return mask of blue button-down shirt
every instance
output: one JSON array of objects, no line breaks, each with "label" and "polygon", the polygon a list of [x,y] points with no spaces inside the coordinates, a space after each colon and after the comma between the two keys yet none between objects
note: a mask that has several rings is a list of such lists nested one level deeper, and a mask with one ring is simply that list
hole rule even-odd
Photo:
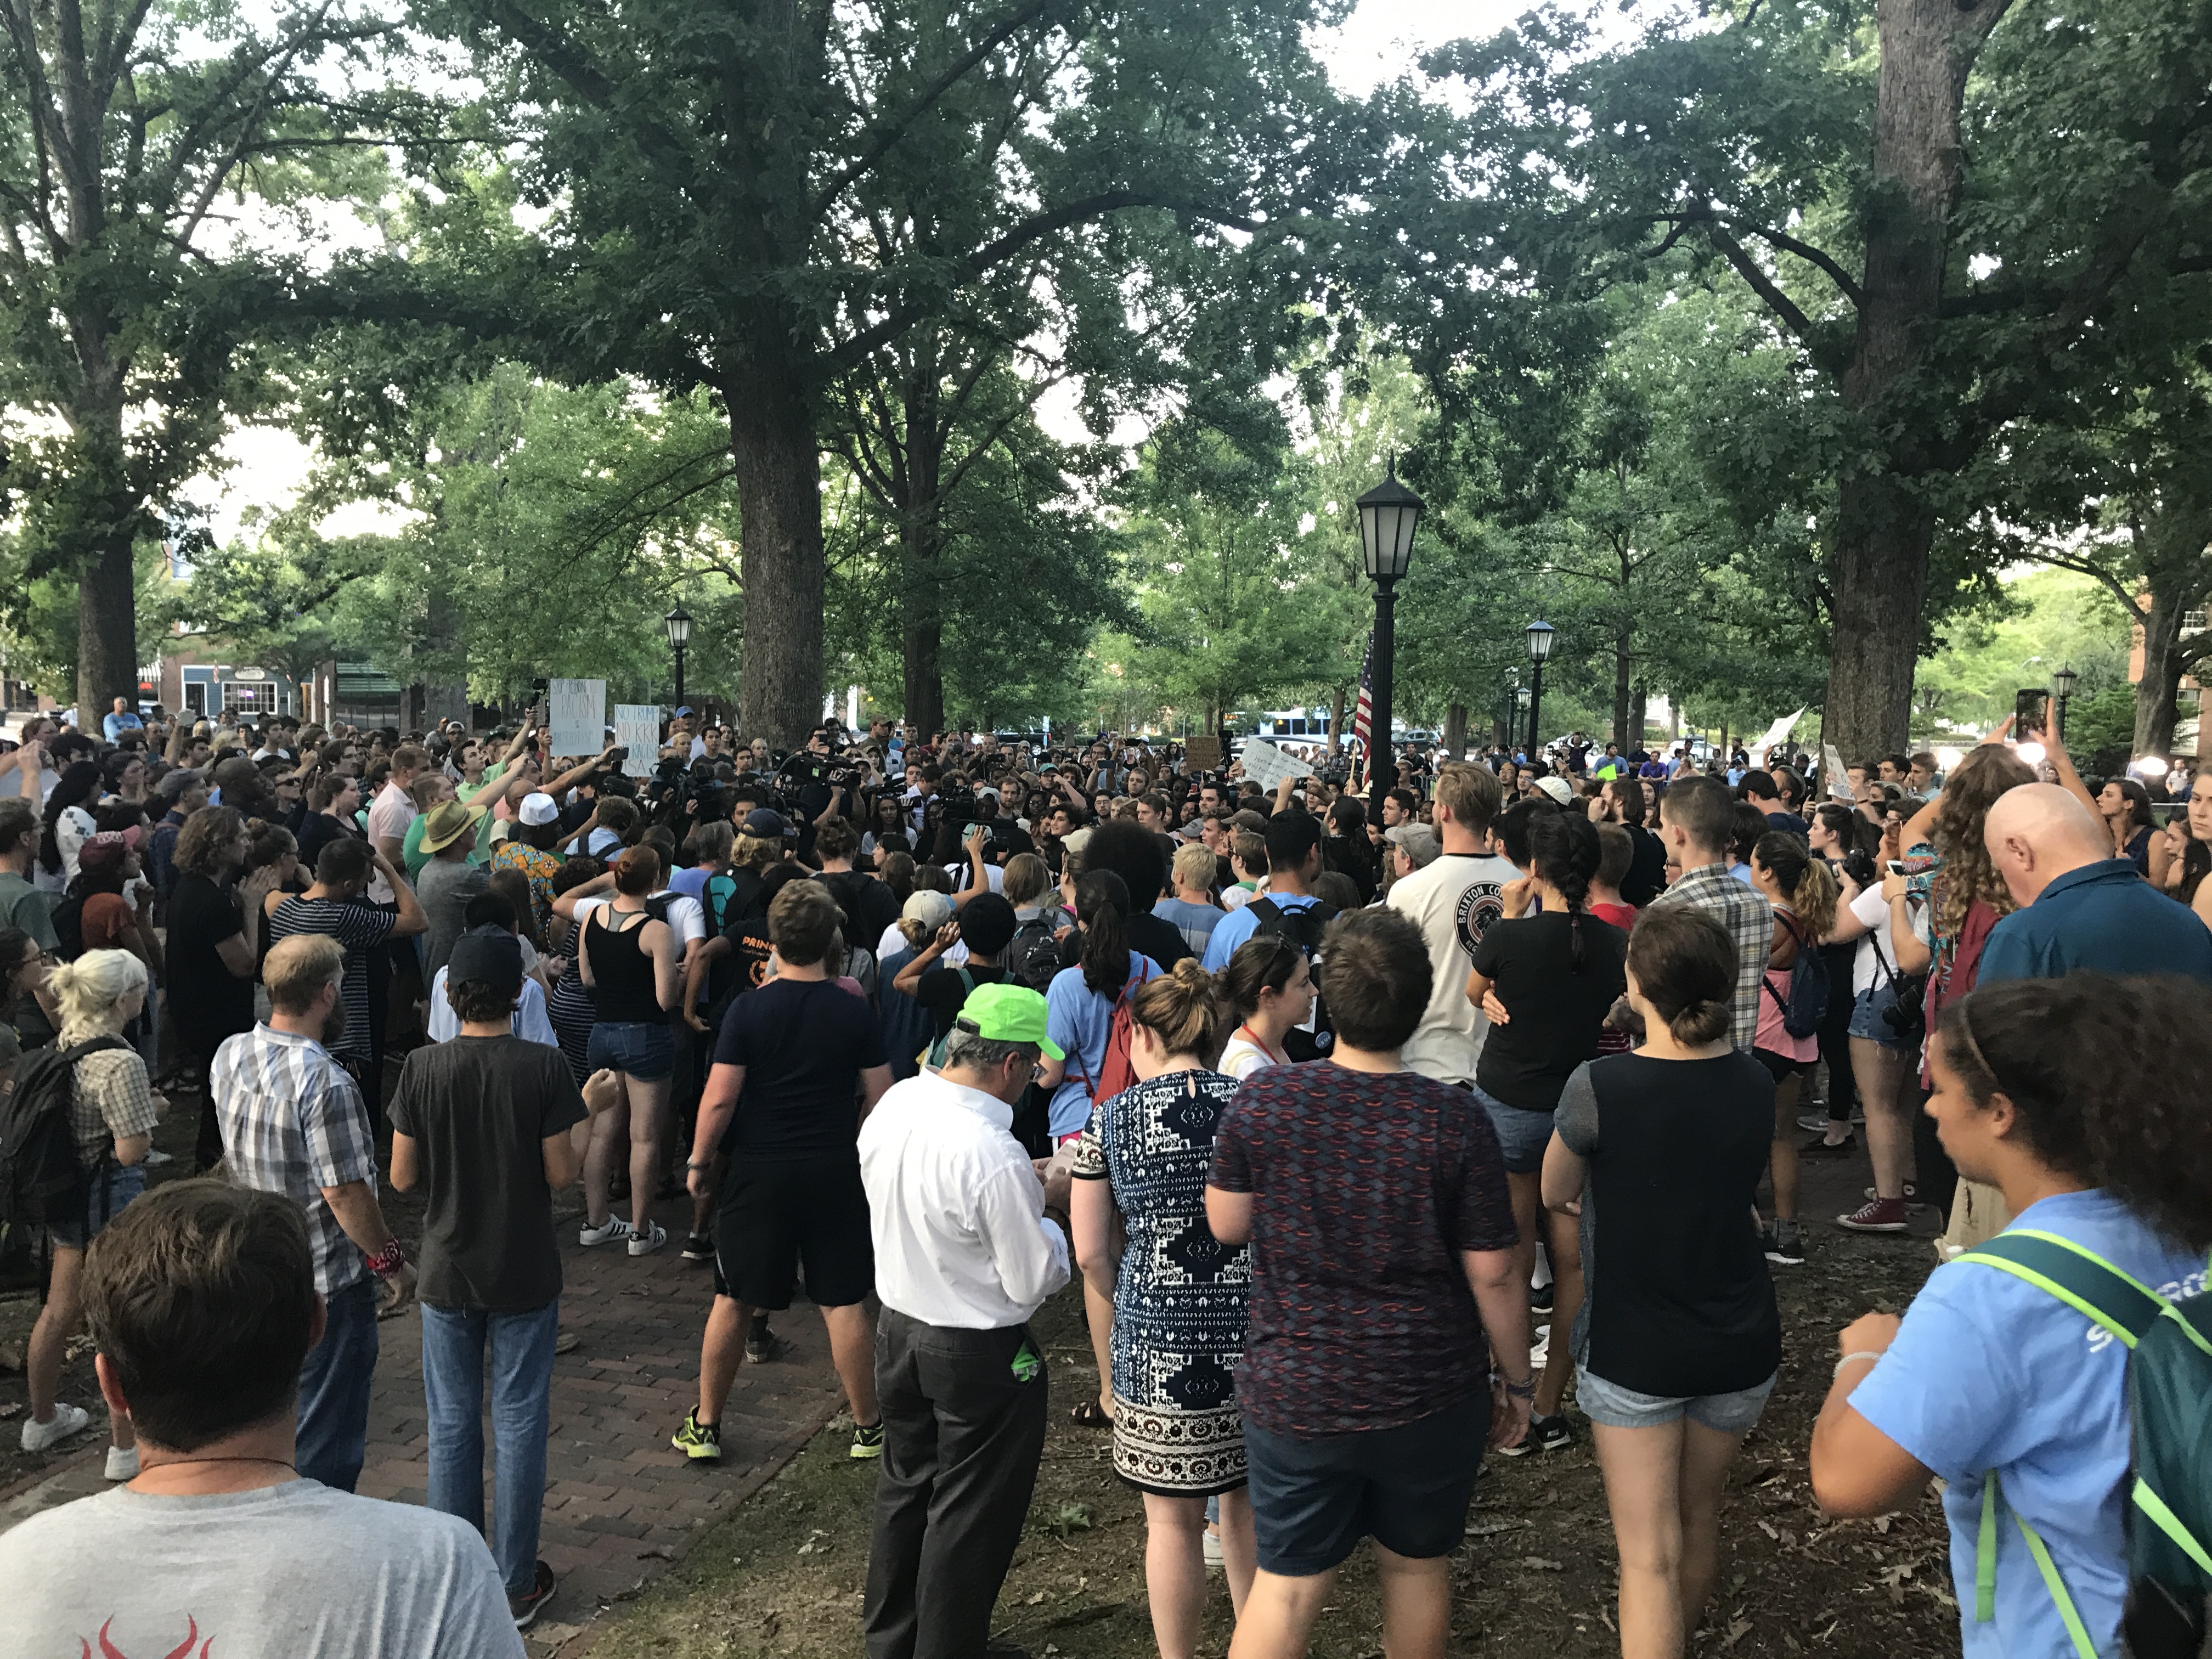
[{"label": "blue button-down shirt", "polygon": [[2119,975],[2176,975],[2212,983],[2212,933],[2191,910],[2154,888],[2128,859],[2112,859],[2081,866],[2055,878],[2033,904],[2001,920],[1990,933],[1981,957],[1977,983],[1984,986],[1999,981],[2057,977],[2075,971],[2097,971]]}]

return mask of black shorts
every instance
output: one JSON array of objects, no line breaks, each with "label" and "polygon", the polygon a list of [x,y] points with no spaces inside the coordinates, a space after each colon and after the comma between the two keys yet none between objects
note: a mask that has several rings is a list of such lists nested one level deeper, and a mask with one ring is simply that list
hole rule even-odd
[{"label": "black shorts", "polygon": [[1806,1075],[1811,1073],[1816,1062],[1797,1060],[1768,1049],[1753,1048],[1753,1056],[1769,1071],[1778,1085],[1793,1076]]},{"label": "black shorts", "polygon": [[1463,1541],[1466,1517],[1489,1431],[1490,1398],[1486,1389],[1407,1425],[1311,1439],[1261,1431],[1247,1415],[1242,1425],[1261,1568],[1282,1576],[1309,1577],[1340,1565],[1364,1535],[1408,1559],[1448,1555]]},{"label": "black shorts", "polygon": [[855,1150],[848,1149],[811,1158],[767,1161],[737,1154],[722,1180],[720,1204],[714,1223],[715,1292],[758,1309],[775,1310],[788,1308],[802,1261],[809,1298],[821,1308],[842,1307],[863,1303],[874,1288],[870,1215]]}]

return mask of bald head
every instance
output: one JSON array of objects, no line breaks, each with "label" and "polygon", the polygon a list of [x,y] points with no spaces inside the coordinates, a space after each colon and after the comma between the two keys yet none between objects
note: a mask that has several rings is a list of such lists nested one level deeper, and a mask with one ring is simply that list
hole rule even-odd
[{"label": "bald head", "polygon": [[2038,782],[2018,786],[2002,795],[1986,813],[1984,834],[1984,846],[2017,906],[2031,906],[2051,882],[2069,872],[2111,859],[2114,855],[2111,835],[2099,818],[2075,796],[2059,786]]}]

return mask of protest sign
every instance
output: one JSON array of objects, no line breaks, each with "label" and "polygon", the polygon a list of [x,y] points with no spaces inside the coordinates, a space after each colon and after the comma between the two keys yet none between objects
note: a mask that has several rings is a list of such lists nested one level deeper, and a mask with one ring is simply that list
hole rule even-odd
[{"label": "protest sign", "polygon": [[627,775],[640,779],[651,775],[658,757],[660,708],[658,705],[617,705],[614,708],[615,740],[629,750],[623,768]]},{"label": "protest sign", "polygon": [[553,756],[582,757],[599,755],[605,746],[605,682],[602,679],[552,679],[548,685],[550,712],[547,738]]}]

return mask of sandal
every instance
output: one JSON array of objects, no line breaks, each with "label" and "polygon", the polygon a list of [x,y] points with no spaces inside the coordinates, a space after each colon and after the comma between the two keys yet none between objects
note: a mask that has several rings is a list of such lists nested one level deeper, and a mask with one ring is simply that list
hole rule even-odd
[{"label": "sandal", "polygon": [[1095,1428],[1112,1426],[1113,1419],[1103,1409],[1095,1397],[1087,1397],[1071,1410],[1071,1419],[1079,1425]]}]

